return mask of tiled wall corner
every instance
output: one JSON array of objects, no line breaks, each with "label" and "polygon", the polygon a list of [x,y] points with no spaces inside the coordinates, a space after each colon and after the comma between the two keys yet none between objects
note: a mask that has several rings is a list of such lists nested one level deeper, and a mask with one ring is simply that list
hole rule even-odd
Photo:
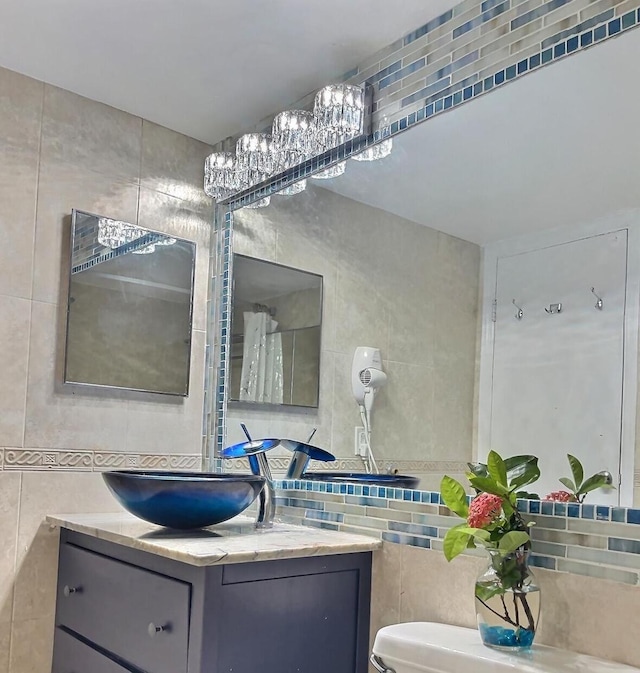
[{"label": "tiled wall corner", "polygon": [[[202,191],[202,166],[211,147],[110,107],[0,68],[0,214],[4,242],[0,254],[0,371],[0,525],[3,548],[0,558],[0,673],[50,673],[53,629],[53,599],[57,536],[40,524],[47,513],[58,511],[112,511],[120,509],[96,472],[117,467],[199,469],[201,462],[203,392],[209,243],[214,208]],[[133,393],[94,391],[61,384],[68,253],[72,208],[113,217],[196,241],[197,251],[190,397],[183,401]]]},{"label": "tiled wall corner", "polygon": [[[7,191],[0,214],[13,252],[0,269],[0,307],[3,350],[0,361],[4,374],[0,391],[0,443],[4,448],[0,469],[93,469],[93,451],[167,455],[199,452],[201,445],[209,242],[214,208],[202,190],[202,165],[211,147],[118,110],[0,68],[0,154],[5,175],[0,183]],[[63,386],[61,382],[71,208],[122,219],[197,242],[191,387],[189,397],[178,403],[165,397]]]}]

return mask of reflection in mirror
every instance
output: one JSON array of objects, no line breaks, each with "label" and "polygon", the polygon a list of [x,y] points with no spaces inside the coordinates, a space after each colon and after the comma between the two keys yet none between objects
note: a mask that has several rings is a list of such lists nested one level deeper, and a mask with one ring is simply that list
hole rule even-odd
[{"label": "reflection in mirror", "polygon": [[281,265],[236,254],[234,258],[230,400],[273,405],[289,405],[305,407],[318,407],[319,388],[321,320],[322,312],[322,276]]},{"label": "reflection in mirror", "polygon": [[195,249],[195,243],[171,237],[121,221],[74,210],[72,216],[71,254],[64,382],[184,396],[188,395]]},{"label": "reflection in mirror", "polygon": [[[636,187],[640,139],[635,130],[640,112],[640,99],[626,86],[640,57],[640,43],[631,33],[536,72],[395,136],[390,156],[370,163],[350,161],[344,176],[320,183],[310,180],[306,191],[294,197],[273,197],[270,208],[234,212],[234,250],[251,255],[274,239],[283,261],[320,272],[335,291],[328,292],[325,330],[332,338],[323,357],[323,399],[317,417],[266,425],[272,435],[304,438],[310,426],[319,427],[313,442],[339,457],[341,470],[362,470],[354,451],[354,427],[359,425],[358,410],[350,390],[349,373],[355,347],[368,343],[380,348],[388,381],[377,397],[373,423],[374,451],[381,468],[421,476],[421,488],[437,490],[443,473],[462,479],[468,461],[485,458],[490,447],[505,456],[528,452],[539,456],[543,478],[534,488],[542,495],[565,488],[558,480],[572,476],[566,453],[579,457],[587,476],[605,469],[613,474],[616,490],[589,492],[586,503],[640,503],[640,463],[635,443],[638,318],[640,193]],[[494,340],[507,344],[494,379],[491,358]],[[241,440],[233,413],[228,413],[228,443]],[[242,416],[257,436],[263,418],[249,412]],[[562,246],[590,240],[594,250],[570,249],[563,256]],[[517,275],[513,287],[501,284],[500,270]],[[593,72],[610,73],[602,87],[593,87]],[[617,99],[616,123],[612,126],[608,100]]]}]

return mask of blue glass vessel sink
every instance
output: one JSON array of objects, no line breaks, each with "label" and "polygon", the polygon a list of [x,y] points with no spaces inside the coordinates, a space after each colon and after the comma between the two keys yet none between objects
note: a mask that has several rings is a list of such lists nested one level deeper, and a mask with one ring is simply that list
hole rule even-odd
[{"label": "blue glass vessel sink", "polygon": [[138,517],[161,526],[178,529],[195,529],[217,524],[232,518],[247,508],[256,498],[264,486],[265,478],[255,475],[190,472],[143,471],[112,471],[103,473],[103,477],[110,491],[126,510]]},{"label": "blue glass vessel sink", "polygon": [[323,471],[321,472],[306,472],[299,478],[303,480],[311,480],[328,482],[349,483],[353,483],[365,485],[372,485],[385,486],[397,488],[414,489],[418,486],[420,481],[418,477],[406,475],[384,474],[371,474],[362,472],[339,472]]}]

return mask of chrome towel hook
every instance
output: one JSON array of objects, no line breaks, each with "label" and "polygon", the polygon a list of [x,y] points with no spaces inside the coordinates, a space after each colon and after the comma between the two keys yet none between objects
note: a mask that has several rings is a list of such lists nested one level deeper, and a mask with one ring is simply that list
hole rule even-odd
[{"label": "chrome towel hook", "polygon": [[558,314],[562,312],[562,303],[552,303],[554,304],[550,304],[549,308],[545,308],[545,311],[549,314]]},{"label": "chrome towel hook", "polygon": [[595,308],[599,310],[603,310],[603,301],[601,297],[596,294],[594,287],[591,287],[591,291],[593,294],[597,299],[597,301],[595,305]]},{"label": "chrome towel hook", "polygon": [[511,299],[514,306],[518,309],[516,313],[515,314],[515,318],[518,320],[522,320],[524,314],[522,308],[516,304],[515,299]]}]

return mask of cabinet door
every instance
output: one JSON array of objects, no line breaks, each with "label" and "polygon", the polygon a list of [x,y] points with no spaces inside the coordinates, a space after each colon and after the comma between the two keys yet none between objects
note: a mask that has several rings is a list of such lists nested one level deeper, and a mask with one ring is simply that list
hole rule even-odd
[{"label": "cabinet door", "polygon": [[190,585],[69,544],[62,544],[60,552],[56,622],[128,662],[150,673],[185,673],[187,668],[187,657],[190,599]]},{"label": "cabinet door", "polygon": [[354,673],[357,667],[359,603],[359,571],[356,569],[228,584],[220,586],[219,620],[217,625],[218,651],[216,673]]}]

